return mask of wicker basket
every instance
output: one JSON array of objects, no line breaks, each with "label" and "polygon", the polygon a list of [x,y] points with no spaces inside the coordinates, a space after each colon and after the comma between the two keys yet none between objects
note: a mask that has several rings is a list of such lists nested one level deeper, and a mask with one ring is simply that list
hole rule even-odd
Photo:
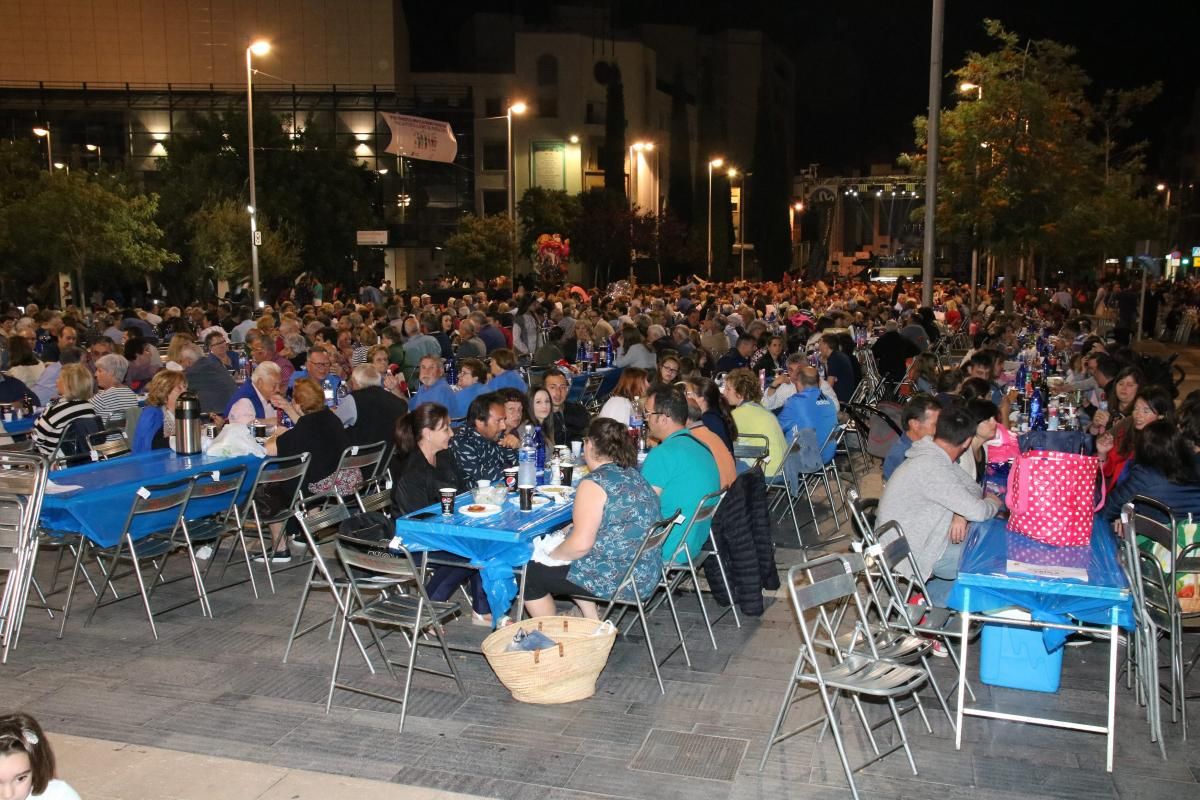
[{"label": "wicker basket", "polygon": [[[482,642],[482,651],[501,682],[509,689],[516,701],[538,704],[558,704],[584,699],[593,695],[597,678],[605,666],[616,636],[616,629],[593,635],[601,623],[576,617],[547,616],[528,619],[494,631]],[[539,630],[558,643],[557,647],[534,651],[505,651],[518,629]]]},{"label": "wicker basket", "polygon": [[1180,597],[1179,600],[1180,607],[1183,613],[1188,614],[1193,614],[1200,613],[1200,597]]}]

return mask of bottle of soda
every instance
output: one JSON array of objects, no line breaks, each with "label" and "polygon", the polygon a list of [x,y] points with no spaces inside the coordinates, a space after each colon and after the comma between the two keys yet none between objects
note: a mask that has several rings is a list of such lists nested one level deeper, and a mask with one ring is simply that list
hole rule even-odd
[{"label": "bottle of soda", "polygon": [[1041,388],[1034,391],[1030,404],[1030,426],[1031,430],[1047,430],[1048,424],[1046,418],[1044,401]]}]

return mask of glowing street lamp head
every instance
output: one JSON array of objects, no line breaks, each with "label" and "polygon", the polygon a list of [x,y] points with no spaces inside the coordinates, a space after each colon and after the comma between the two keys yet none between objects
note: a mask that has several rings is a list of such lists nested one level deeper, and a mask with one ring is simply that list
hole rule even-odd
[{"label": "glowing street lamp head", "polygon": [[42,127],[37,127],[32,130],[34,134],[39,137],[46,137],[49,133],[49,129]]},{"label": "glowing street lamp head", "polygon": [[961,93],[967,93],[981,89],[980,85],[969,81],[964,81],[959,84],[958,89]]},{"label": "glowing street lamp head", "polygon": [[509,111],[513,114],[522,114],[526,112],[528,107],[526,103],[522,101],[516,101],[509,107]]},{"label": "glowing street lamp head", "polygon": [[736,167],[730,167],[727,172],[727,176],[731,178],[737,177],[739,173]]},{"label": "glowing street lamp head", "polygon": [[259,39],[254,41],[249,45],[249,49],[252,54],[256,56],[265,56],[270,52],[271,48],[270,42],[264,39]]},{"label": "glowing street lamp head", "polygon": [[793,207],[795,211],[800,212],[804,211],[804,206],[803,202],[796,202]]},{"label": "glowing street lamp head", "polygon": [[714,169],[719,168],[725,164],[723,158],[715,158],[709,161],[709,166]]},{"label": "glowing street lamp head", "polygon": [[85,147],[89,152],[94,152],[98,150],[98,146],[94,144],[86,144]]},{"label": "glowing street lamp head", "polygon": [[1166,190],[1166,188],[1167,188],[1165,183],[1158,183],[1156,186],[1156,191],[1162,192]]},{"label": "glowing street lamp head", "polygon": [[654,142],[644,142],[643,146],[646,151],[653,151],[655,146]]},{"label": "glowing street lamp head", "polygon": [[580,144],[580,137],[575,134],[571,134],[568,138],[569,144]]},{"label": "glowing street lamp head", "polygon": [[55,169],[64,169],[66,165],[62,162],[54,162],[54,164],[53,165]]}]

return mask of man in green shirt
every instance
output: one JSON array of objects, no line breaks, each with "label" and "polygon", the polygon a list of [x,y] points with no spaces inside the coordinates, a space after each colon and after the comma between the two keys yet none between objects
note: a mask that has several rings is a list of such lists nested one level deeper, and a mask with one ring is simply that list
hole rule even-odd
[{"label": "man in green shirt", "polygon": [[[642,474],[660,497],[660,513],[663,518],[679,509],[684,519],[672,529],[663,546],[664,558],[670,558],[684,535],[702,497],[720,490],[719,470],[708,448],[687,431],[688,407],[684,392],[676,386],[660,385],[651,390],[646,401],[646,422],[649,434],[661,443],[649,452],[642,467]],[[693,526],[687,544],[694,558],[709,535],[709,521]],[[686,563],[682,552],[676,563]]]}]

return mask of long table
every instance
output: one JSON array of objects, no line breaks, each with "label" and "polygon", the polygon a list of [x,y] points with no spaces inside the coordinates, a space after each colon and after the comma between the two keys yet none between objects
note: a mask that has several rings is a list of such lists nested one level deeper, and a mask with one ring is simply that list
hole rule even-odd
[{"label": "long table", "polygon": [[446,551],[470,560],[468,565],[479,569],[494,621],[508,612],[519,589],[514,570],[519,570],[523,581],[523,570],[532,555],[532,543],[535,538],[554,531],[568,524],[572,520],[573,502],[552,502],[530,511],[520,511],[515,494],[509,496],[501,512],[489,517],[470,517],[461,512],[471,501],[471,494],[465,493],[456,498],[456,512],[449,516],[442,516],[440,505],[432,505],[396,519],[394,524],[395,532],[410,549]]},{"label": "long table", "polygon": [[[947,602],[948,606],[961,612],[962,649],[959,670],[956,748],[961,748],[963,715],[993,718],[1105,734],[1107,742],[1107,770],[1111,773],[1113,764],[1118,653],[1118,628],[1131,629],[1135,626],[1131,593],[1119,560],[1115,537],[1107,523],[1096,517],[1089,547],[1060,548],[1046,545],[1007,530],[1005,521],[998,518],[974,527],[965,544],[958,575]],[[970,621],[996,619],[988,613],[1013,605],[1030,611],[1033,619],[1027,623],[1004,619],[1003,623],[1041,629],[1049,650],[1061,646],[1070,632],[1086,632],[1109,640],[1108,702],[1106,724],[1102,726],[1052,718],[964,707]],[[1054,567],[1065,564],[1086,569],[1087,582],[1054,576]]]},{"label": "long table", "polygon": [[[168,448],[146,452],[51,472],[50,480],[58,486],[74,486],[80,488],[64,493],[47,492],[41,508],[41,525],[48,529],[78,532],[100,547],[110,547],[118,542],[138,488],[168,483],[198,474],[226,471],[238,466],[246,466],[248,473],[238,502],[244,501],[250,490],[260,459],[254,456],[212,457],[206,455],[178,456]],[[189,502],[186,513],[187,519],[197,519],[222,510],[228,500],[199,499]],[[148,534],[154,523],[152,514],[138,532]]]}]

